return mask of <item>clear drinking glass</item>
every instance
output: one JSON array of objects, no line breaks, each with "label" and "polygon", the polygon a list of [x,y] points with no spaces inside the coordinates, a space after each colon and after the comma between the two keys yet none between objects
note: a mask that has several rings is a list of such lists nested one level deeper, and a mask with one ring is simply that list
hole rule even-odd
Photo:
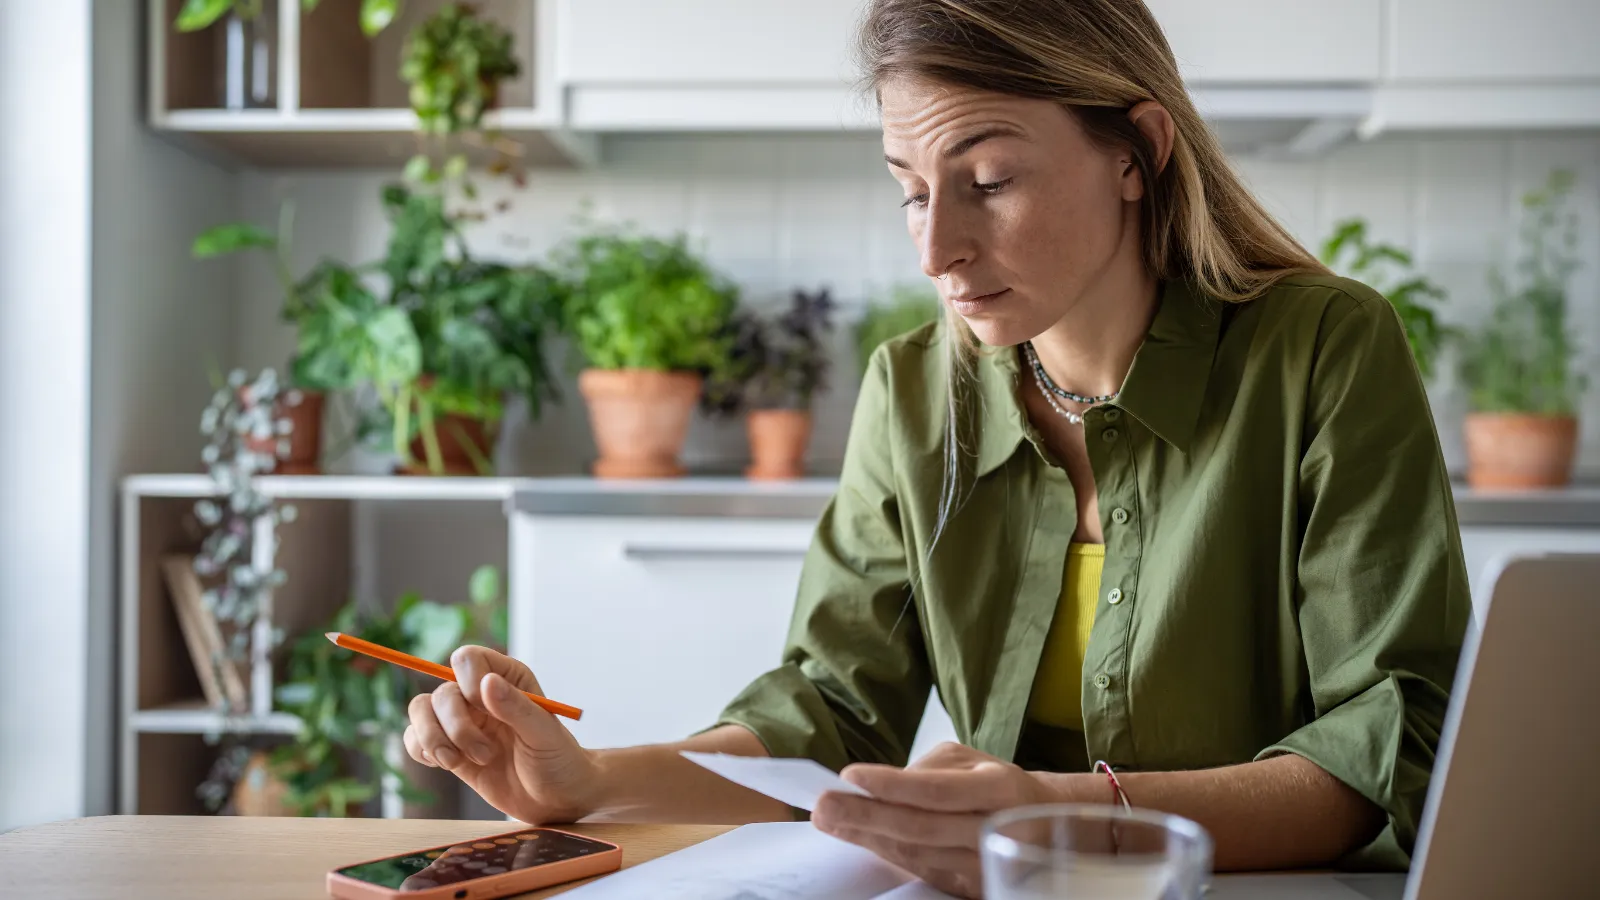
[{"label": "clear drinking glass", "polygon": [[987,819],[979,839],[985,898],[994,900],[1199,900],[1211,874],[1213,840],[1199,824],[1180,817],[1142,810],[1128,811],[1105,805],[1058,804],[1021,807],[999,813]]}]

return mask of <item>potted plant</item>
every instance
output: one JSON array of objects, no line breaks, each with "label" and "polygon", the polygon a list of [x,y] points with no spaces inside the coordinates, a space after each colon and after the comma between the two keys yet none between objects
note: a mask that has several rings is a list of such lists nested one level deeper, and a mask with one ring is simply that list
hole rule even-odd
[{"label": "potted plant", "polygon": [[1481,488],[1533,488],[1561,486],[1569,481],[1577,443],[1576,407],[1587,380],[1575,365],[1578,351],[1567,322],[1567,282],[1579,265],[1576,249],[1578,232],[1577,217],[1565,207],[1575,179],[1570,171],[1556,170],[1543,188],[1524,196],[1523,255],[1517,266],[1521,286],[1513,288],[1497,268],[1490,272],[1490,287],[1496,301],[1488,322],[1462,342],[1461,375],[1470,392],[1471,411],[1465,423],[1470,485]]},{"label": "potted plant", "polygon": [[881,344],[889,339],[906,333],[938,319],[942,307],[936,294],[924,287],[897,286],[886,303],[870,305],[855,328],[856,349],[860,373],[865,374],[872,352]]},{"label": "potted plant", "polygon": [[415,365],[370,372],[390,422],[403,472],[439,474],[490,474],[493,448],[507,395],[519,394],[528,400],[530,417],[538,418],[545,400],[557,398],[544,355],[544,336],[559,327],[564,291],[557,277],[537,266],[513,266],[473,258],[461,236],[458,220],[447,213],[442,195],[394,185],[385,189],[384,204],[393,228],[385,258],[378,264],[390,287],[383,307],[403,312],[405,321],[394,328],[416,342]]},{"label": "potted plant", "polygon": [[[263,0],[184,0],[174,23],[177,30],[185,33],[203,30],[225,19],[219,32],[217,57],[220,61],[217,106],[228,109],[272,108],[277,106],[276,86],[278,62],[277,23],[274,15],[266,13]],[[361,26],[368,36],[375,35],[393,20],[400,0],[362,0],[360,11]],[[298,0],[306,11],[315,10],[320,0]]]},{"label": "potted plant", "polygon": [[630,235],[617,231],[597,231],[570,242],[557,255],[569,285],[566,323],[588,365],[578,376],[600,457],[592,469],[598,477],[646,478],[676,476],[685,472],[678,459],[707,373],[727,364],[732,337],[730,327],[738,293],[690,251],[683,236],[670,240]]},{"label": "potted plant", "polygon": [[[280,801],[300,815],[347,816],[376,795],[378,776],[386,774],[397,778],[401,796],[412,801],[422,800],[405,768],[391,764],[392,746],[407,723],[406,704],[415,693],[432,687],[407,671],[337,647],[325,638],[324,631],[339,631],[436,662],[445,662],[456,647],[476,639],[503,649],[506,644],[506,618],[497,569],[485,565],[474,572],[469,582],[470,604],[440,604],[407,592],[389,613],[362,610],[353,602],[341,608],[325,627],[314,629],[291,643],[286,663],[287,681],[274,693],[279,708],[299,716],[302,725],[294,740],[272,752],[270,759],[272,772],[284,785]],[[350,755],[366,759],[372,775],[363,778],[351,765]]]},{"label": "potted plant", "polygon": [[[360,387],[363,375],[376,370],[405,369],[416,351],[395,336],[405,323],[401,311],[383,308],[362,282],[361,272],[340,263],[325,259],[299,280],[292,275],[290,256],[293,204],[283,203],[276,232],[248,223],[224,224],[205,231],[193,241],[192,254],[203,260],[252,249],[269,253],[283,296],[281,317],[296,329],[296,350],[287,368],[289,390],[279,398],[276,415],[289,421],[288,446],[279,449],[279,474],[315,474],[321,471],[325,401],[328,393]],[[258,443],[259,452],[274,452],[267,443]]]},{"label": "potted plant", "polygon": [[813,293],[795,291],[789,310],[772,320],[748,312],[738,313],[733,330],[734,336],[728,365],[708,383],[705,398],[708,411],[722,414],[748,410],[746,424],[753,459],[745,474],[754,480],[776,480],[797,478],[804,474],[804,457],[812,426],[811,404],[814,394],[824,386],[829,363],[824,341],[832,326],[830,319],[834,305],[826,289]]},{"label": "potted plant", "polygon": [[1436,307],[1447,297],[1442,288],[1416,272],[1412,256],[1397,246],[1370,240],[1367,222],[1359,217],[1338,222],[1334,232],[1323,245],[1321,258],[1324,263],[1368,285],[1383,294],[1395,308],[1403,324],[1414,357],[1424,380],[1432,377],[1441,348],[1455,336],[1455,331],[1439,323]]}]

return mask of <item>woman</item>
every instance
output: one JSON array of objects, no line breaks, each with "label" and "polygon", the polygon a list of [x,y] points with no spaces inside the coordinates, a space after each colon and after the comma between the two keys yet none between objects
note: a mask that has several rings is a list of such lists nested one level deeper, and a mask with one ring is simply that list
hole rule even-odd
[{"label": "woman", "polygon": [[[474,647],[453,658],[461,679],[413,702],[406,743],[414,758],[453,770],[502,811],[529,822],[587,819],[741,822],[790,818],[791,810],[680,760],[678,749],[814,757],[875,797],[827,795],[812,821],[957,894],[978,892],[977,829],[985,813],[1023,803],[1114,800],[1095,759],[1114,765],[1133,804],[1195,818],[1214,836],[1219,870],[1343,864],[1404,867],[1413,842],[1470,603],[1450,492],[1427,401],[1398,319],[1381,295],[1328,273],[1242,188],[1190,102],[1160,28],[1139,0],[874,0],[863,25],[864,60],[882,112],[885,161],[904,190],[908,228],[949,311],[948,319],[880,347],[862,386],[839,490],[822,517],[804,568],[785,664],[754,682],[710,729],[676,745],[588,752],[553,719],[511,690],[538,686],[522,664]],[[962,739],[902,769],[930,686],[936,688]]]}]

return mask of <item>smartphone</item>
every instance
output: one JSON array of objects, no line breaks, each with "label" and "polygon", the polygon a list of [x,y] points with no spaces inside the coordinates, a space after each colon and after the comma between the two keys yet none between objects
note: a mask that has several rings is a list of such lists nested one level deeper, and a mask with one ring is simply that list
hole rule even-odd
[{"label": "smartphone", "polygon": [[432,847],[338,868],[327,874],[327,890],[332,897],[344,900],[386,900],[403,897],[407,900],[491,900],[619,870],[623,852],[617,845],[549,828],[529,827],[519,830],[459,843]]}]

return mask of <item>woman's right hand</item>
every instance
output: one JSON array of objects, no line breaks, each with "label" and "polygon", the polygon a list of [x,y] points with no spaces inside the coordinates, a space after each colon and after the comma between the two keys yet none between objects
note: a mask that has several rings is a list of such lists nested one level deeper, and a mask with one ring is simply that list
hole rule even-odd
[{"label": "woman's right hand", "polygon": [[403,742],[412,759],[452,771],[498,810],[530,824],[575,821],[594,811],[599,775],[594,754],[584,749],[556,718],[522,695],[521,691],[543,692],[529,667],[505,655],[481,646],[464,646],[453,652],[450,663],[458,679],[412,699]]}]

